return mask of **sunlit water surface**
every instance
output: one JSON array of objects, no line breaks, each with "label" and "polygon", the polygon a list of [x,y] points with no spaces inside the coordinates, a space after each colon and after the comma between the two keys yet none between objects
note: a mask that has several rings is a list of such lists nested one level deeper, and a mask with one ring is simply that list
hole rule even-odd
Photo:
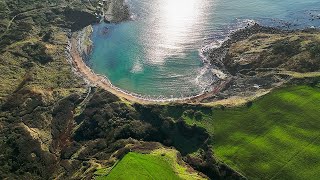
[{"label": "sunlit water surface", "polygon": [[196,95],[211,89],[217,78],[203,61],[200,51],[205,46],[223,39],[233,30],[243,27],[251,20],[270,26],[282,26],[289,22],[293,28],[320,26],[317,17],[320,13],[320,0],[217,0],[128,0],[134,20],[118,24],[101,24],[95,25],[92,37],[94,47],[88,63],[95,72],[106,76],[116,86],[126,91],[152,98],[177,98]]}]

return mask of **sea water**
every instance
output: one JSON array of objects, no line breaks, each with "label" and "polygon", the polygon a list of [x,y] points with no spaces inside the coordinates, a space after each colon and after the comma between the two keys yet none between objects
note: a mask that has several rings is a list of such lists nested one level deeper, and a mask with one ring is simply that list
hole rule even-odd
[{"label": "sea water", "polygon": [[103,23],[94,25],[94,31],[91,38],[93,42],[93,49],[88,62],[89,66],[97,73],[104,75],[110,80],[113,85],[125,91],[151,98],[177,98],[193,96],[212,89],[219,79],[204,60],[201,54],[201,49],[222,41],[231,31],[245,26],[253,21],[257,22],[263,25],[285,28],[292,28],[319,27],[320,10],[320,0],[128,0],[132,15],[132,20],[117,24],[107,24]]}]

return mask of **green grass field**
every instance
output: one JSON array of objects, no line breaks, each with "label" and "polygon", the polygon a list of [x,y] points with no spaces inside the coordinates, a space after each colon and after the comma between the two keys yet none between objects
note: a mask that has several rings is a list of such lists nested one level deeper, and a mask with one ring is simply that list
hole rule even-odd
[{"label": "green grass field", "polygon": [[168,162],[163,159],[164,158],[159,158],[156,156],[151,155],[147,154],[129,153],[122,159],[105,179],[117,179],[119,180],[124,179],[122,180],[131,179],[133,180],[152,179],[158,178],[163,179],[179,179],[179,177],[174,173],[173,169]]},{"label": "green grass field", "polygon": [[166,180],[191,179],[197,180],[204,179],[195,172],[189,171],[185,166],[183,162],[178,163],[177,158],[177,151],[172,149],[166,149],[162,148],[151,152],[150,154],[143,154],[132,152],[128,153],[109,173],[104,175],[103,169],[98,170],[95,174],[98,175],[95,179],[102,180],[129,180],[151,180],[149,179]]},{"label": "green grass field", "polygon": [[251,107],[228,108],[224,110],[213,110],[211,113],[205,112],[200,120],[196,120],[193,116],[184,115],[184,119],[191,124],[196,124],[207,129],[209,133],[213,135],[213,145],[216,156],[230,166],[237,170],[250,179],[320,179],[320,87],[313,88],[308,86],[295,86],[293,87],[288,87],[277,90],[265,96],[253,103]]}]

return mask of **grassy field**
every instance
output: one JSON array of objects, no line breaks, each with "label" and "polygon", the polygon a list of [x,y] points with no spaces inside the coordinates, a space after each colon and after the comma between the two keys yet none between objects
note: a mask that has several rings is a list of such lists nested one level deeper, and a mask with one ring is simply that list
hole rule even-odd
[{"label": "grassy field", "polygon": [[298,86],[281,88],[263,97],[252,104],[245,107],[232,108],[213,110],[210,112],[202,112],[201,119],[184,112],[184,119],[191,124],[197,124],[205,128],[214,136],[213,145],[216,156],[229,165],[250,179],[320,179],[320,87]]},{"label": "grassy field", "polygon": [[144,180],[157,179],[162,180],[189,179],[193,179],[198,180],[203,178],[199,176],[196,172],[189,171],[183,162],[178,163],[177,155],[177,151],[172,149],[166,149],[162,148],[151,152],[150,154],[143,154],[132,152],[128,153],[111,171],[107,176],[107,174],[103,175],[103,169],[98,170],[95,174],[98,175],[95,179],[102,180],[110,180],[114,179],[119,180],[124,180],[128,179],[133,180]]}]

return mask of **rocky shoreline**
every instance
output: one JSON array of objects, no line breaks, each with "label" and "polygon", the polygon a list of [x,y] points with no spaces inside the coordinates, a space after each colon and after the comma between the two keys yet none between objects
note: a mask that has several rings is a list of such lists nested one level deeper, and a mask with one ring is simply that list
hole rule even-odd
[{"label": "rocky shoreline", "polygon": [[[213,101],[224,102],[228,102],[228,98],[233,99],[237,99],[241,102],[245,99],[253,99],[268,93],[273,89],[282,86],[295,78],[292,74],[296,71],[291,71],[280,65],[276,65],[269,67],[263,67],[264,60],[262,56],[260,59],[260,54],[266,54],[266,52],[273,55],[274,49],[277,44],[283,44],[283,49],[289,48],[293,45],[289,44],[295,41],[286,42],[287,39],[292,38],[300,38],[301,44],[304,44],[305,37],[308,41],[317,42],[317,34],[319,34],[319,30],[315,29],[295,30],[284,30],[271,27],[265,27],[255,23],[254,25],[237,31],[230,35],[228,39],[219,47],[211,50],[208,56],[210,63],[224,72],[231,79],[222,90],[210,98],[206,100],[208,103]],[[251,67],[250,60],[262,61],[260,68],[258,63],[255,67]],[[309,75],[306,73],[314,72],[310,69],[305,73],[301,73],[301,78]],[[305,53],[302,48],[296,50],[295,54]],[[282,58],[282,52],[274,55],[275,58]],[[236,56],[231,53],[238,50],[239,47],[239,52]],[[250,44],[252,45],[241,50],[241,46],[246,46]],[[233,68],[232,63],[237,64],[235,71]],[[263,41],[267,41],[267,38],[269,42],[264,44]],[[317,76],[317,72],[313,75]]]}]

